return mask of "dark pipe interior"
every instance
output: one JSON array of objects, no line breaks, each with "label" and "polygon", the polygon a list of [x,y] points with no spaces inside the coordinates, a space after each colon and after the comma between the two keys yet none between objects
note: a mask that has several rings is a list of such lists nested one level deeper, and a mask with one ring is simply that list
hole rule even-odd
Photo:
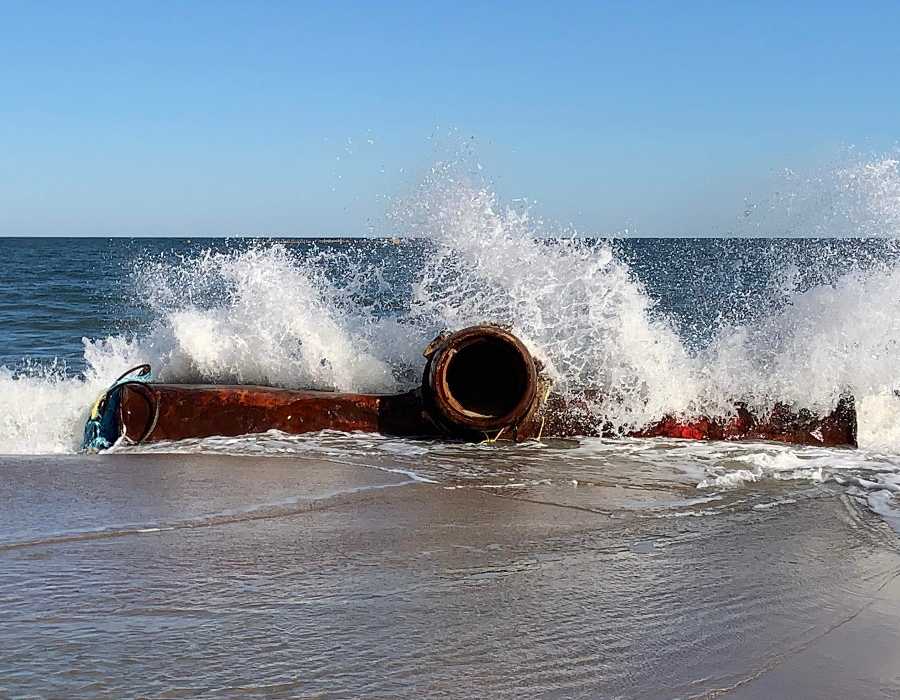
[{"label": "dark pipe interior", "polygon": [[525,359],[513,345],[497,338],[485,338],[476,341],[458,350],[448,364],[446,380],[450,394],[465,412],[478,416],[491,417],[504,417],[514,409],[527,391],[529,374]]}]

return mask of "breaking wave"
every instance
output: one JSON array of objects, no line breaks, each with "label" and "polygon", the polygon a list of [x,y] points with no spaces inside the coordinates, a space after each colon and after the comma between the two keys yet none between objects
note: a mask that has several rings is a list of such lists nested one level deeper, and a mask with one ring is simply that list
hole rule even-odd
[{"label": "breaking wave", "polygon": [[[726,411],[736,396],[761,405],[784,399],[827,411],[845,389],[858,397],[861,445],[900,452],[900,399],[895,398],[897,349],[900,344],[900,268],[891,254],[841,262],[839,274],[828,274],[829,259],[772,260],[769,283],[756,298],[722,310],[708,341],[696,348],[617,251],[615,242],[585,240],[533,218],[528,208],[504,206],[487,183],[462,175],[457,164],[438,164],[410,198],[397,202],[388,219],[394,233],[426,240],[424,253],[385,257],[364,243],[337,252],[321,248],[304,254],[278,243],[169,259],[139,259],[134,264],[133,287],[153,320],[141,333],[83,340],[86,371],[74,379],[60,367],[0,371],[0,452],[67,452],[77,449],[81,424],[95,395],[127,367],[149,361],[160,380],[176,382],[246,383],[370,392],[391,392],[417,384],[423,363],[420,350],[439,330],[487,321],[508,324],[543,359],[559,390],[569,392],[592,386],[618,399],[597,407],[597,418],[628,429],[670,412]],[[900,174],[897,160],[885,158],[836,169],[826,183],[834,190],[825,219],[808,224],[823,196],[794,195],[788,223],[794,233],[900,234]],[[751,217],[766,210],[752,225],[763,226],[782,203],[752,206]],[[817,284],[809,283],[812,268],[818,269]],[[795,211],[805,210],[802,226]]]}]

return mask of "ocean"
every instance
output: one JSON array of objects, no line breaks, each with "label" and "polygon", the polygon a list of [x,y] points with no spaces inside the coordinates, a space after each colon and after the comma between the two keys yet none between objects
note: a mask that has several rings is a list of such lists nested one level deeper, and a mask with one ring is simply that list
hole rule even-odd
[{"label": "ocean", "polygon": [[[893,495],[900,487],[900,403],[894,359],[900,336],[900,315],[893,312],[900,276],[893,239],[690,239],[536,240],[504,234],[503,241],[464,241],[471,249],[425,239],[268,240],[252,239],[1,239],[0,252],[0,454],[74,454],[79,452],[81,429],[94,398],[127,368],[148,361],[161,381],[259,384],[369,392],[395,392],[418,385],[424,361],[421,351],[439,331],[486,321],[510,324],[549,366],[561,391],[592,387],[617,392],[623,404],[603,418],[632,429],[667,413],[724,413],[736,398],[764,407],[774,399],[827,412],[844,390],[856,396],[860,450],[702,444],[697,454],[734,454],[726,466],[696,460],[692,477],[699,488],[771,480],[836,481],[864,491],[872,507],[894,523]],[[165,450],[264,454],[269,450],[356,454],[360,437],[324,437],[268,435],[165,446]],[[400,466],[430,478],[454,478],[456,466],[443,460],[444,446],[429,447],[435,463],[420,458],[419,442],[405,447],[415,458],[395,457]],[[586,440],[564,452],[596,456],[602,474],[606,441]],[[546,467],[529,455],[535,479],[560,478],[557,458],[548,454]],[[616,447],[617,455],[643,446]],[[564,478],[584,479],[577,468]],[[121,449],[158,450],[157,445]]]},{"label": "ocean", "polygon": [[[724,691],[753,698],[817,686],[861,698],[900,691],[891,656],[898,648],[895,577],[900,569],[900,397],[896,362],[900,331],[900,249],[892,238],[585,239],[539,236],[521,212],[501,210],[477,194],[450,203],[415,237],[364,239],[238,239],[0,238],[0,605],[0,695],[45,697],[454,696],[471,694],[626,697],[712,697]],[[859,416],[859,449],[597,438],[475,445],[334,432],[297,436],[278,433],[116,447],[100,455],[79,454],[81,430],[95,396],[128,367],[148,361],[159,381],[256,384],[389,393],[414,386],[422,375],[422,349],[439,331],[481,322],[506,323],[542,358],[561,393],[593,386],[621,398],[601,418],[625,431],[665,414],[724,412],[736,398],[762,408],[777,400],[825,411],[846,391],[854,394]],[[853,659],[853,639],[841,641],[839,661],[812,681],[807,675],[852,620],[871,636],[866,660]]]}]

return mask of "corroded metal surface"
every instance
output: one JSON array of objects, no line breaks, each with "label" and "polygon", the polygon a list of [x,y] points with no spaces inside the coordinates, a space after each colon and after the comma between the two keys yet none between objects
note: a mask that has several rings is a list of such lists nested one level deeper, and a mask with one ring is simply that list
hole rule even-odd
[{"label": "corroded metal surface", "polygon": [[768,440],[796,444],[836,446],[857,446],[856,410],[853,397],[842,397],[834,410],[823,418],[805,409],[795,411],[783,404],[777,404],[771,412],[761,418],[754,415],[743,405],[736,406],[735,415],[729,419],[704,417],[689,421],[678,421],[670,417],[634,433],[634,437],[675,437],[693,439],[726,440]]},{"label": "corroded metal surface", "polygon": [[437,432],[423,417],[418,392],[395,395],[371,395],[289,390],[260,386],[136,384],[123,386],[120,407],[122,434],[132,442],[185,439],[218,435],[233,436],[276,430],[297,434],[323,430],[360,431],[402,435],[424,435]]},{"label": "corroded metal surface", "polygon": [[491,325],[482,325],[439,336],[424,350],[427,363],[423,374],[422,395],[426,413],[441,432],[458,435],[480,434],[512,428],[530,420],[541,406],[539,364],[521,341],[506,329]]},{"label": "corroded metal surface", "polygon": [[795,410],[784,404],[776,404],[772,410],[762,415],[756,415],[742,403],[736,403],[728,416],[666,416],[656,422],[636,430],[621,433],[609,425],[596,420],[595,411],[602,398],[594,392],[588,392],[581,397],[566,398],[556,394],[550,395],[539,413],[530,421],[517,427],[516,434],[517,439],[532,439],[539,435],[560,437],[581,436],[610,437],[661,437],[700,440],[765,440],[794,444],[855,447],[857,443],[857,420],[854,398],[848,395],[841,398],[833,411],[823,417],[806,409]]},{"label": "corroded metal surface", "polygon": [[[386,396],[274,389],[270,387],[134,384],[123,387],[120,414],[122,433],[132,442],[185,439],[217,435],[232,436],[276,430],[297,434],[327,429],[372,432],[402,436],[470,438],[474,432],[448,430],[432,419],[418,391]],[[843,399],[834,411],[823,418],[806,411],[794,412],[782,405],[763,419],[758,419],[741,406],[733,418],[702,417],[690,419],[665,418],[640,430],[627,433],[627,437],[664,437],[700,440],[767,440],[797,444],[839,446],[856,446],[856,416],[852,399]],[[621,436],[607,426],[593,424],[559,396],[551,396],[543,410],[527,422],[498,431],[500,439],[525,440],[542,437]],[[478,437],[497,437],[492,433],[482,433]]]},{"label": "corroded metal surface", "polygon": [[120,432],[129,442],[138,442],[249,434],[276,430],[296,434],[325,430],[376,432],[393,435],[481,440],[485,438],[521,441],[546,437],[600,436],[605,437],[664,437],[703,440],[766,440],[808,445],[856,446],[856,413],[852,396],[841,399],[834,411],[824,417],[778,403],[767,415],[757,416],[738,402],[729,416],[667,417],[624,435],[596,419],[596,408],[604,399],[593,391],[571,399],[550,392],[540,365],[523,343],[507,330],[494,326],[478,326],[439,336],[426,350],[427,361],[421,389],[397,395],[352,394],[253,386],[187,385],[129,382],[122,385],[118,408]]}]

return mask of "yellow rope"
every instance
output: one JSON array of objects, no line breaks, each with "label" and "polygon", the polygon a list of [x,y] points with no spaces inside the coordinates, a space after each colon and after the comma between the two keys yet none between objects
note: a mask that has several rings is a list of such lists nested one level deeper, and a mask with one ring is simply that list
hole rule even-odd
[{"label": "yellow rope", "polygon": [[478,444],[491,444],[495,443],[500,437],[506,429],[504,426],[493,439],[486,437],[486,439]]}]

